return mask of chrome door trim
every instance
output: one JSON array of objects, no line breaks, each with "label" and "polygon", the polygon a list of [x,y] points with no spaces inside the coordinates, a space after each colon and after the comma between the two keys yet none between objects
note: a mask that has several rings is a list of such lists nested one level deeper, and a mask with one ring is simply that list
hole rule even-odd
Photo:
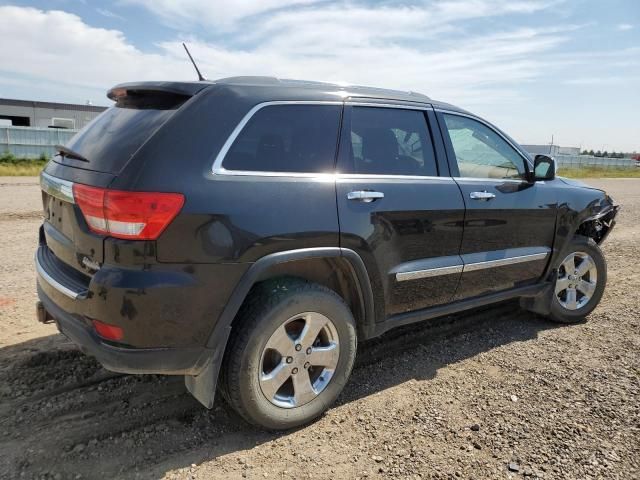
[{"label": "chrome door trim", "polygon": [[[551,252],[551,249],[544,247],[524,247],[522,248],[510,249],[513,255],[502,258],[478,261],[469,261],[474,258],[507,254],[508,250],[481,252],[470,254],[464,254],[459,258],[461,263],[453,265],[447,265],[433,268],[397,271],[389,272],[394,274],[397,282],[427,278],[450,274],[470,272],[499,267],[546,259]],[[441,262],[446,264],[451,262],[452,257],[435,257],[437,258],[409,262],[396,268],[401,269],[407,266],[417,266],[417,264],[434,263]],[[518,254],[517,252],[532,251],[536,253]]]},{"label": "chrome door trim", "polygon": [[463,272],[468,272],[504,266],[511,265],[533,261],[542,260],[548,256],[549,252],[539,253],[505,258],[501,259],[465,264]]},{"label": "chrome door trim", "polygon": [[248,171],[228,170],[222,167],[223,160],[238,136],[247,124],[256,113],[263,108],[276,105],[343,105],[344,101],[299,101],[271,101],[259,103],[250,109],[236,126],[221,148],[214,161],[212,168],[212,173],[220,175],[244,175],[280,177],[284,176],[293,177],[315,177],[323,175],[318,173],[284,172],[254,171]]},{"label": "chrome door trim", "polygon": [[42,190],[48,194],[58,199],[74,204],[75,200],[73,192],[73,182],[57,178],[41,171],[40,178],[40,185]]},{"label": "chrome door trim", "polygon": [[524,154],[522,149],[517,146],[502,133],[501,133],[499,129],[487,121],[483,119],[472,114],[459,112],[453,110],[449,110],[436,107],[433,109],[437,112],[460,116],[472,119],[479,122],[483,124],[489,128],[497,134],[511,146],[525,161],[531,168],[532,172],[534,166],[531,160]]},{"label": "chrome door trim", "polygon": [[433,277],[443,275],[453,274],[458,273],[462,273],[463,269],[463,265],[456,265],[454,266],[440,267],[436,268],[421,270],[405,272],[400,272],[396,273],[396,281],[399,282],[420,279]]}]

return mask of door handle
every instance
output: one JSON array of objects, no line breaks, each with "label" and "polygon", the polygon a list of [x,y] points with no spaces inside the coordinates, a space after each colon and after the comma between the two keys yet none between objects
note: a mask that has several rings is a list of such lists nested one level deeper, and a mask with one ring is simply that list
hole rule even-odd
[{"label": "door handle", "polygon": [[370,191],[361,190],[359,191],[352,191],[347,194],[347,200],[355,200],[363,202],[371,202],[378,199],[384,198],[384,192]]},{"label": "door handle", "polygon": [[489,192],[483,191],[479,191],[481,192],[471,192],[470,194],[470,198],[476,200],[487,200],[487,201],[492,199],[495,198],[495,194]]}]

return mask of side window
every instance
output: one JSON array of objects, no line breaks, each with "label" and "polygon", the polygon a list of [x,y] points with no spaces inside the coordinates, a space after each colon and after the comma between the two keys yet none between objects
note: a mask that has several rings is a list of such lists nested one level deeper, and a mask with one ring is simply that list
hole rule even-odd
[{"label": "side window", "polygon": [[341,166],[344,173],[391,175],[436,176],[437,172],[434,152],[424,113],[416,110],[372,107],[353,107],[351,118],[351,141],[349,154],[341,156],[345,164]]},{"label": "side window", "polygon": [[461,177],[508,179],[512,178],[524,178],[524,159],[502,137],[482,123],[471,118],[450,114],[443,114],[456,158]]},{"label": "side window", "polygon": [[300,105],[292,104],[266,106],[256,112],[235,140],[223,161],[223,167],[228,170],[310,173],[329,173],[333,171],[340,119],[341,105]]}]

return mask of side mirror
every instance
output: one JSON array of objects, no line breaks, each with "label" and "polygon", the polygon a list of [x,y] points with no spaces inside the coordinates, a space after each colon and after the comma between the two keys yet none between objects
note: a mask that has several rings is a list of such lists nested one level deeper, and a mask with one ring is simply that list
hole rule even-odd
[{"label": "side mirror", "polygon": [[556,163],[553,157],[547,155],[541,154],[535,155],[534,164],[533,180],[536,181],[553,180],[556,175]]}]

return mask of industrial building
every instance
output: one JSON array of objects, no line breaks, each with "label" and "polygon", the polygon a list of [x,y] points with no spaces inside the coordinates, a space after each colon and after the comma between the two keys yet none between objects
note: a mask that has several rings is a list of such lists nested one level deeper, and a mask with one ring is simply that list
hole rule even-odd
[{"label": "industrial building", "polygon": [[0,98],[0,126],[12,126],[46,128],[61,128],[73,130],[78,130],[82,128],[94,118],[107,108],[106,107],[89,105],[68,104],[64,103],[4,99]]},{"label": "industrial building", "polygon": [[558,145],[546,144],[540,145],[521,145],[528,153],[532,155],[540,154],[553,155],[551,156],[562,155],[580,155],[580,147],[562,147]]},{"label": "industrial building", "polygon": [[8,99],[0,98],[0,155],[7,153],[20,158],[35,158],[42,155],[51,157],[55,152],[55,145],[64,145],[81,129],[107,108],[100,106]]}]

